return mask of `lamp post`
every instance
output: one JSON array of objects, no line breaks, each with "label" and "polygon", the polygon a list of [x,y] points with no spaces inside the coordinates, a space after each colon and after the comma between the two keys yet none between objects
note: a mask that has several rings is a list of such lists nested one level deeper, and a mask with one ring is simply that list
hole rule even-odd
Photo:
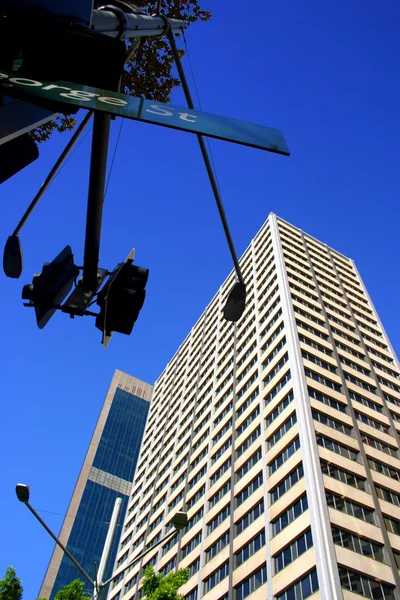
[{"label": "lamp post", "polygon": [[174,529],[170,530],[166,535],[153,545],[131,560],[129,564],[124,568],[104,582],[102,580],[106,561],[116,524],[120,503],[116,503],[110,525],[100,564],[103,568],[96,574],[96,578],[94,581],[89,575],[81,566],[67,549],[47,525],[29,502],[30,496],[30,487],[24,484],[18,484],[16,487],[16,494],[19,501],[26,505],[29,510],[40,523],[67,556],[90,585],[93,590],[93,600],[99,600],[101,591],[115,579],[138,562],[147,554],[164,542],[173,537],[177,531],[184,529],[188,523],[188,518],[186,513],[179,511],[173,517],[172,522]]}]

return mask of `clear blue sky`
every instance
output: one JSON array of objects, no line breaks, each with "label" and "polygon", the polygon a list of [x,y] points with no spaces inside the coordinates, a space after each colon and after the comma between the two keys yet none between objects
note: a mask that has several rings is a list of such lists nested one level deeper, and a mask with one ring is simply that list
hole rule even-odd
[{"label": "clear blue sky", "polygon": [[[11,563],[22,577],[27,600],[36,598],[53,546],[52,540],[14,496],[14,485],[20,481],[30,484],[32,503],[55,530],[59,530],[106,391],[116,368],[153,383],[232,267],[195,136],[180,132],[126,120],[106,200],[100,265],[111,269],[135,246],[137,264],[150,267],[147,301],[131,337],[115,335],[105,352],[100,344],[100,333],[90,318],[72,320],[58,313],[43,331],[37,329],[33,312],[21,306],[21,287],[68,243],[72,246],[79,264],[82,260],[86,206],[90,140],[88,136],[55,181],[21,234],[25,257],[24,273],[20,280],[2,279],[1,312],[3,317],[1,346],[2,384],[0,572]],[[219,141],[210,141],[227,213],[238,252],[242,253],[271,210],[355,260],[394,346],[399,350],[399,191],[400,87],[398,74],[400,5],[397,1],[350,0],[328,3],[315,0],[245,3],[234,0],[202,0],[213,15],[211,22],[192,26],[186,34],[203,110],[282,129],[292,154],[289,158]],[[2,186],[1,240],[6,240],[67,141],[67,133],[41,147],[39,160]],[[112,125],[111,153],[119,127],[119,120]],[[183,104],[182,91],[174,92],[174,104]]]}]

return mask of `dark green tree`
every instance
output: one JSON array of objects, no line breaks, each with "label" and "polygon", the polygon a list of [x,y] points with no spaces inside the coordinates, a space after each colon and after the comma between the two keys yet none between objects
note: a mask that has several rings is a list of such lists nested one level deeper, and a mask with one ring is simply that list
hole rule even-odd
[{"label": "dark green tree", "polygon": [[23,590],[20,579],[16,575],[16,570],[12,567],[7,567],[6,572],[4,578],[0,580],[0,600],[21,600],[23,592]]},{"label": "dark green tree", "polygon": [[147,600],[183,600],[183,597],[176,592],[189,578],[189,572],[188,568],[180,569],[175,572],[171,571],[165,576],[161,574],[156,574],[153,567],[147,567],[144,572],[142,591]]},{"label": "dark green tree", "polygon": [[[165,36],[161,38],[143,38],[130,61],[126,65],[123,73],[121,91],[126,94],[162,102],[169,102],[173,88],[180,85],[179,79],[172,74],[173,58],[168,41]],[[161,7],[162,13],[168,17],[183,20],[189,25],[197,21],[209,21],[211,13],[200,8],[199,0],[162,0]],[[31,133],[36,142],[46,141],[55,130],[61,132],[73,129],[76,123],[76,119],[65,115],[44,125]],[[149,15],[154,14],[157,4],[157,0],[134,0],[135,5],[146,10]],[[180,50],[181,57],[185,54],[184,50]],[[132,42],[127,42],[128,48]],[[104,3],[94,2],[99,5]]]},{"label": "dark green tree", "polygon": [[[88,600],[91,596],[85,593],[84,590],[85,585],[83,581],[76,579],[71,582],[70,584],[66,585],[63,589],[59,590],[55,596],[54,600]],[[44,598],[39,598],[36,600],[47,600]]]}]

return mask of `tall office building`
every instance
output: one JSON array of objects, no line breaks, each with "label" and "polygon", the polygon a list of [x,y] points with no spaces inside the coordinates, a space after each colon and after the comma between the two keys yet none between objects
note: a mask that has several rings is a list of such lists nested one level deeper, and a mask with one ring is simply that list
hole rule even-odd
[{"label": "tall office building", "polygon": [[189,524],[186,530],[160,546],[118,578],[109,593],[109,600],[141,598],[140,581],[144,566],[153,565],[163,574],[177,567],[189,567],[189,580],[180,590],[187,600],[302,600],[306,598],[326,600],[369,598],[400,599],[400,386],[398,362],[353,261],[271,214],[240,260],[249,294],[245,313],[237,325],[223,320],[222,311],[234,279],[231,273],[156,382],[116,564],[116,574],[145,548],[163,537],[176,510],[188,511]]},{"label": "tall office building", "polygon": [[[115,501],[118,496],[122,499],[119,523],[122,524],[126,510],[153,389],[150,385],[117,370],[114,375],[106,397],[63,524],[59,538],[90,576],[94,577],[94,563],[99,564]],[[56,545],[38,596],[53,599],[57,592],[74,579],[83,578],[65,554]],[[121,531],[119,527],[115,536],[111,551],[105,578],[110,577],[116,554]]]}]

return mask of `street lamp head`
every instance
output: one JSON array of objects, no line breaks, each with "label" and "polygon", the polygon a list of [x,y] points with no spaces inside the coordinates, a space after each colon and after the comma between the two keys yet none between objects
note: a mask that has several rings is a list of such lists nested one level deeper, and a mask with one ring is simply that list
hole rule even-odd
[{"label": "street lamp head", "polygon": [[236,282],[233,287],[228,297],[227,301],[223,310],[224,317],[227,321],[236,322],[240,319],[245,309],[246,297],[246,287],[245,283],[241,282]]},{"label": "street lamp head", "polygon": [[16,493],[18,500],[25,504],[29,502],[30,492],[30,487],[24,484],[17,484],[16,487]]},{"label": "street lamp head", "polygon": [[172,520],[172,522],[176,530],[180,530],[184,529],[187,525],[188,524],[188,520],[187,513],[180,511],[178,511],[174,516]]}]

